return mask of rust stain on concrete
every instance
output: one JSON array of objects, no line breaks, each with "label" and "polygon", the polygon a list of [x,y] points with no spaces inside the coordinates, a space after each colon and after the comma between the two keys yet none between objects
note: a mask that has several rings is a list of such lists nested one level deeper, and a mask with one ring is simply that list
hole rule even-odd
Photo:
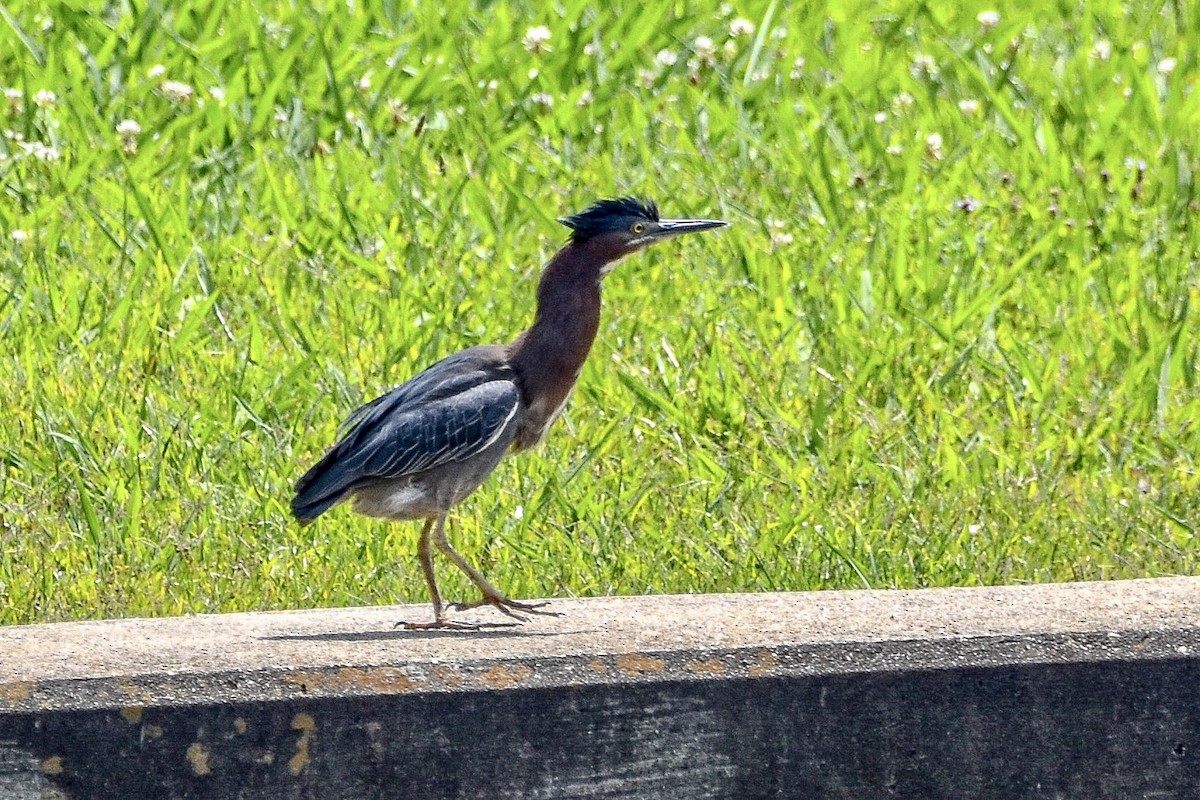
[{"label": "rust stain on concrete", "polygon": [[314,718],[309,713],[299,712],[292,718],[291,729],[302,731],[296,743],[296,752],[289,761],[289,770],[292,775],[297,776],[307,767],[311,760],[310,751],[311,744],[315,735],[316,726]]},{"label": "rust stain on concrete", "polygon": [[233,722],[233,727],[238,734],[243,734],[247,731],[248,727],[246,720],[241,717],[236,717]]},{"label": "rust stain on concrete", "polygon": [[421,688],[422,684],[408,676],[404,669],[389,667],[366,668],[344,667],[333,671],[292,671],[281,677],[284,682],[298,687],[305,693],[318,691],[339,693],[349,691],[367,691],[378,694],[394,694],[411,692]]},{"label": "rust stain on concrete", "polygon": [[61,775],[64,770],[62,756],[51,756],[41,761],[40,766],[41,771],[48,775]]},{"label": "rust stain on concrete", "polygon": [[757,661],[750,668],[750,674],[755,677],[760,677],[771,673],[778,667],[779,661],[778,656],[772,651],[768,650],[764,650],[759,653]]},{"label": "rust stain on concrete", "polygon": [[13,683],[0,684],[0,700],[11,703],[18,703],[28,700],[32,695],[36,684],[31,681],[18,681]]},{"label": "rust stain on concrete", "polygon": [[116,682],[116,689],[136,702],[131,705],[144,705],[149,703],[152,699],[148,692],[131,680],[126,679]]},{"label": "rust stain on concrete", "polygon": [[210,754],[207,748],[203,743],[197,742],[193,742],[187,749],[186,756],[191,766],[192,772],[197,776],[204,776],[210,774],[211,768],[209,760]]},{"label": "rust stain on concrete", "polygon": [[437,665],[432,668],[430,674],[434,681],[444,686],[451,688],[456,688],[462,685],[464,679],[462,673],[458,670],[452,667],[444,665]]},{"label": "rust stain on concrete", "polygon": [[608,666],[600,660],[592,660],[588,666],[592,671],[598,674],[605,674],[608,670]]},{"label": "rust stain on concrete", "polygon": [[726,672],[724,663],[718,658],[714,657],[706,660],[689,662],[685,667],[687,671],[694,674],[714,676],[722,675]]},{"label": "rust stain on concrete", "polygon": [[480,677],[481,682],[490,688],[496,689],[509,688],[523,683],[533,675],[532,671],[528,666],[522,665],[511,666],[495,665]]},{"label": "rust stain on concrete", "polygon": [[120,709],[120,715],[126,722],[132,725],[140,723],[144,717],[144,706],[127,706]]},{"label": "rust stain on concrete", "polygon": [[143,726],[142,731],[143,735],[148,738],[155,739],[161,738],[165,732],[162,726],[154,724],[147,724]]},{"label": "rust stain on concrete", "polygon": [[619,656],[616,661],[618,668],[629,675],[653,674],[662,672],[665,667],[665,660],[658,658],[645,656],[634,653]]}]

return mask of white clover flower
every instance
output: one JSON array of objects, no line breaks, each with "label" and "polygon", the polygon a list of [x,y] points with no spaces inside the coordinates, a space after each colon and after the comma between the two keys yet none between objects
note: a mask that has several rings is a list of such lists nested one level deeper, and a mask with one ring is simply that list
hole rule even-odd
[{"label": "white clover flower", "polygon": [[19,229],[15,229],[11,231],[10,236],[14,243],[20,245],[28,241],[29,235],[26,231]]},{"label": "white clover flower", "polygon": [[357,90],[364,93],[370,90],[372,83],[372,73],[368,71],[357,80],[355,85]]},{"label": "white clover flower", "polygon": [[878,111],[873,118],[876,124],[882,124],[886,122],[888,117],[887,113],[883,111]]},{"label": "white clover flower", "polygon": [[890,156],[894,157],[898,157],[903,154],[903,149],[899,144],[889,145],[886,149],[886,153]]},{"label": "white clover flower", "polygon": [[647,89],[652,88],[655,82],[655,73],[646,69],[637,69],[636,79],[637,83],[643,88]]},{"label": "white clover flower", "polygon": [[57,148],[45,144],[39,141],[23,142],[18,140],[19,145],[24,153],[38,160],[50,163],[60,160],[61,154]]},{"label": "white clover flower", "polygon": [[528,29],[523,39],[523,43],[526,49],[535,54],[542,54],[550,51],[549,42],[552,36],[550,29],[546,26],[536,26]]},{"label": "white clover flower", "polygon": [[693,51],[699,60],[701,65],[707,67],[712,66],[715,60],[716,53],[716,49],[712,39],[706,36],[698,36],[693,43]]},{"label": "white clover flower", "polygon": [[803,56],[798,56],[793,62],[790,74],[791,79],[796,80],[802,77],[806,61]]},{"label": "white clover flower", "polygon": [[584,90],[581,94],[577,101],[577,106],[581,108],[589,106],[594,100],[593,93],[589,90]]},{"label": "white clover flower", "polygon": [[891,102],[894,109],[898,111],[902,111],[912,107],[915,102],[915,98],[905,90],[894,96]]},{"label": "white clover flower", "polygon": [[116,127],[116,131],[122,142],[122,149],[127,155],[132,155],[136,154],[138,147],[137,137],[141,134],[142,129],[139,123],[132,119],[124,119]]},{"label": "white clover flower", "polygon": [[1106,40],[1098,40],[1093,45],[1090,52],[1090,57],[1101,62],[1106,62],[1111,58],[1112,52],[1112,44]]},{"label": "white clover flower", "polygon": [[655,59],[658,65],[664,68],[669,68],[675,65],[678,60],[678,54],[671,50],[667,49],[662,49],[656,54]]},{"label": "white clover flower", "polygon": [[732,61],[737,56],[738,50],[738,45],[734,40],[730,39],[724,43],[722,50],[722,54],[725,60]]},{"label": "white clover flower", "polygon": [[747,19],[738,17],[730,23],[730,28],[729,32],[730,36],[736,38],[746,36],[753,34],[755,27],[754,23]]},{"label": "white clover flower", "polygon": [[1159,74],[1169,77],[1175,70],[1177,66],[1177,58],[1169,57],[1159,61],[1156,68]]},{"label": "white clover flower", "polygon": [[19,89],[10,87],[4,89],[4,95],[6,102],[9,115],[20,114],[23,110],[23,101],[24,97],[23,92]]},{"label": "white clover flower", "polygon": [[534,105],[539,107],[543,113],[547,113],[553,107],[554,101],[553,96],[548,93],[542,92],[531,95],[531,99]]},{"label": "white clover flower", "polygon": [[208,88],[208,93],[212,99],[219,104],[224,102],[225,98],[225,91],[222,87],[216,86]]},{"label": "white clover flower", "polygon": [[998,26],[1001,18],[999,13],[993,10],[981,11],[977,16],[977,20],[983,32],[989,32]]},{"label": "white clover flower", "polygon": [[944,157],[943,148],[943,139],[941,135],[937,133],[933,133],[926,136],[925,147],[925,152],[927,157],[935,161],[940,161]]},{"label": "white clover flower", "polygon": [[963,115],[969,118],[976,116],[980,109],[980,104],[978,100],[974,99],[963,99],[958,102],[958,108]]},{"label": "white clover flower", "polygon": [[165,75],[166,69],[164,65],[160,64],[156,64],[149,69],[147,74],[150,79],[158,79]]},{"label": "white clover flower", "polygon": [[770,235],[770,242],[773,249],[791,244],[794,242],[794,235],[787,230],[787,224],[782,220],[772,218],[768,218],[766,222]]},{"label": "white clover flower", "polygon": [[926,54],[919,54],[914,57],[910,70],[911,74],[917,79],[932,80],[938,77],[940,70],[934,57]]},{"label": "white clover flower", "polygon": [[37,92],[34,96],[34,102],[37,107],[45,109],[53,108],[57,101],[57,97],[55,93],[44,89]]},{"label": "white clover flower", "polygon": [[595,57],[599,51],[597,44],[593,42],[590,42],[583,47],[583,55],[590,57]]},{"label": "white clover flower", "polygon": [[178,103],[185,104],[189,103],[194,97],[194,89],[191,85],[178,81],[172,80],[168,80],[163,82],[160,88],[170,99]]}]

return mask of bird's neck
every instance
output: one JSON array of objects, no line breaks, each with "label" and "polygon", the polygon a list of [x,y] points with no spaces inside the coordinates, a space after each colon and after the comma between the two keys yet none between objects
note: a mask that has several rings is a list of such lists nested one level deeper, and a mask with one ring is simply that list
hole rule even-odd
[{"label": "bird's neck", "polygon": [[538,288],[536,317],[533,325],[512,343],[510,361],[521,378],[526,394],[560,404],[570,391],[589,352],[598,330],[601,304],[600,284],[606,259],[586,245],[572,243],[560,250],[544,268]]}]

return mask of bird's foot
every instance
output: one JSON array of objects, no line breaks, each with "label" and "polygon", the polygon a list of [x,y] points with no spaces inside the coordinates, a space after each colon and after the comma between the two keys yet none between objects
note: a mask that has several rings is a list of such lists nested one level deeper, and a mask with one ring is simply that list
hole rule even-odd
[{"label": "bird's foot", "polygon": [[558,617],[563,615],[558,612],[543,610],[544,607],[550,605],[548,601],[533,603],[512,600],[500,594],[485,593],[483,597],[478,600],[470,602],[459,602],[451,604],[450,608],[456,611],[462,611],[487,606],[492,606],[507,616],[520,622],[529,621],[520,612],[527,614]]}]

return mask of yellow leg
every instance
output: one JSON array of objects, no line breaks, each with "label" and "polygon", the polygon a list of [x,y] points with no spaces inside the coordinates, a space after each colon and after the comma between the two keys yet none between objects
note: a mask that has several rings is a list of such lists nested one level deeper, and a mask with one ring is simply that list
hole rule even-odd
[{"label": "yellow leg", "polygon": [[439,628],[453,628],[471,630],[477,629],[479,626],[466,623],[457,623],[447,619],[436,580],[433,562],[433,552],[431,546],[431,533],[436,523],[440,529],[444,521],[444,515],[427,518],[423,526],[418,543],[418,558],[426,580],[434,613],[434,620],[429,623],[403,623],[405,628],[411,630],[425,630]]},{"label": "yellow leg", "polygon": [[445,537],[444,516],[439,517],[433,531],[433,540],[437,547],[460,569],[472,580],[484,595],[480,600],[469,603],[455,603],[452,607],[456,610],[465,610],[489,604],[508,616],[520,620],[524,620],[516,611],[559,617],[558,613],[538,610],[549,603],[526,603],[513,600],[507,597],[495,587],[475,568],[453,549]]}]

